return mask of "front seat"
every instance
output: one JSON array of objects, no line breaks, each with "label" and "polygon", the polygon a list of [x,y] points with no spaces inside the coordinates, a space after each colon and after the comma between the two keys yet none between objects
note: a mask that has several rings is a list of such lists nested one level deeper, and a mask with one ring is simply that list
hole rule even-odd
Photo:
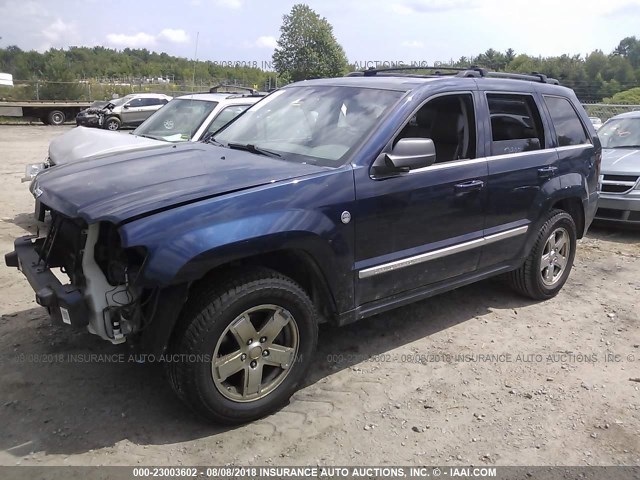
[{"label": "front seat", "polygon": [[436,152],[436,162],[440,163],[458,159],[462,157],[463,153],[464,119],[460,112],[450,111],[440,111],[437,115],[431,131],[431,138],[435,144]]},{"label": "front seat", "polygon": [[432,125],[433,123],[434,111],[429,108],[421,108],[406,126],[399,138],[430,138]]}]

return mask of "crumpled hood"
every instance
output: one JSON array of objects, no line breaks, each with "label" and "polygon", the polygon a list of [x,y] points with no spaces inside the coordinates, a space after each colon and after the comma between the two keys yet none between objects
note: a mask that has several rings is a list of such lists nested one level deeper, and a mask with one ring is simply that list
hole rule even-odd
[{"label": "crumpled hood", "polygon": [[621,174],[640,175],[640,149],[626,148],[618,148],[614,149],[603,149],[601,172],[607,174]]},{"label": "crumpled hood", "polygon": [[31,190],[35,197],[49,207],[70,217],[81,217],[89,224],[104,220],[117,223],[202,199],[324,171],[327,167],[295,163],[242,151],[205,144],[188,142],[184,144],[166,146],[162,148],[93,158],[45,170],[38,175],[31,185]]},{"label": "crumpled hood", "polygon": [[115,132],[93,128],[77,127],[68,131],[52,140],[49,147],[49,157],[54,165],[62,165],[85,159],[91,156],[102,155],[157,146],[165,146],[166,142],[151,139],[121,132]]}]

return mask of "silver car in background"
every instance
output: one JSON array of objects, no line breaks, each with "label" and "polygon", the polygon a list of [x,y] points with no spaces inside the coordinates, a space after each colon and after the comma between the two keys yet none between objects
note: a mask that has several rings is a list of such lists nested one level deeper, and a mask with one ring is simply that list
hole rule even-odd
[{"label": "silver car in background", "polygon": [[603,146],[601,176],[601,189],[596,216],[596,220],[601,220],[636,225],[640,225],[640,110],[615,116],[610,119],[599,129],[598,134]]},{"label": "silver car in background", "polygon": [[173,97],[163,94],[132,94],[112,101],[103,108],[109,110],[105,115],[103,128],[114,131],[126,126],[131,127],[139,125],[170,101]]}]

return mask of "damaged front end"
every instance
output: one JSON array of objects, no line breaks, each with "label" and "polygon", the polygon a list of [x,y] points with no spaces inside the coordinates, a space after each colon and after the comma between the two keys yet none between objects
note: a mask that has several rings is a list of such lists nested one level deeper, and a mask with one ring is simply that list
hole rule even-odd
[{"label": "damaged front end", "polygon": [[90,107],[80,112],[76,117],[76,126],[97,127],[101,128],[104,124],[105,119],[112,111],[115,105],[112,103],[107,103],[109,104],[99,107]]},{"label": "damaged front end", "polygon": [[[152,318],[159,294],[155,290],[142,288],[137,281],[145,262],[146,252],[143,248],[122,249],[119,235],[115,225],[105,222],[88,225],[82,220],[70,218],[52,211],[52,221],[48,234],[44,237],[36,238],[29,236],[15,240],[15,250],[5,256],[6,266],[15,267],[22,271],[36,293],[36,302],[47,308],[53,321],[78,327],[86,327],[88,331],[116,344],[125,342],[128,337],[144,329],[145,318]],[[54,268],[67,277],[68,282],[61,282]]]}]

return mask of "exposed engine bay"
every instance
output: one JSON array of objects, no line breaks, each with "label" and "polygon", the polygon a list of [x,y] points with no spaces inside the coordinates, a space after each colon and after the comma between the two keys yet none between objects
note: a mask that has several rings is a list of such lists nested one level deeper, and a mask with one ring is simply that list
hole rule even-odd
[{"label": "exposed engine bay", "polygon": [[115,106],[113,103],[108,103],[101,107],[93,107],[88,108],[84,111],[86,115],[95,115],[97,118],[98,124],[101,128],[104,124],[105,118],[110,114]]},{"label": "exposed engine bay", "polygon": [[135,249],[122,249],[118,232],[114,224],[103,222],[87,226],[83,220],[72,219],[52,211],[52,224],[46,237],[36,240],[35,245],[43,269],[59,268],[69,278],[70,284],[64,286],[70,291],[80,292],[84,305],[69,308],[60,306],[62,322],[78,326],[86,326],[88,331],[116,344],[125,342],[128,335],[138,332],[143,328],[144,318],[143,310],[156,300],[152,291],[146,291],[137,285],[140,270],[144,263],[145,251]]}]

